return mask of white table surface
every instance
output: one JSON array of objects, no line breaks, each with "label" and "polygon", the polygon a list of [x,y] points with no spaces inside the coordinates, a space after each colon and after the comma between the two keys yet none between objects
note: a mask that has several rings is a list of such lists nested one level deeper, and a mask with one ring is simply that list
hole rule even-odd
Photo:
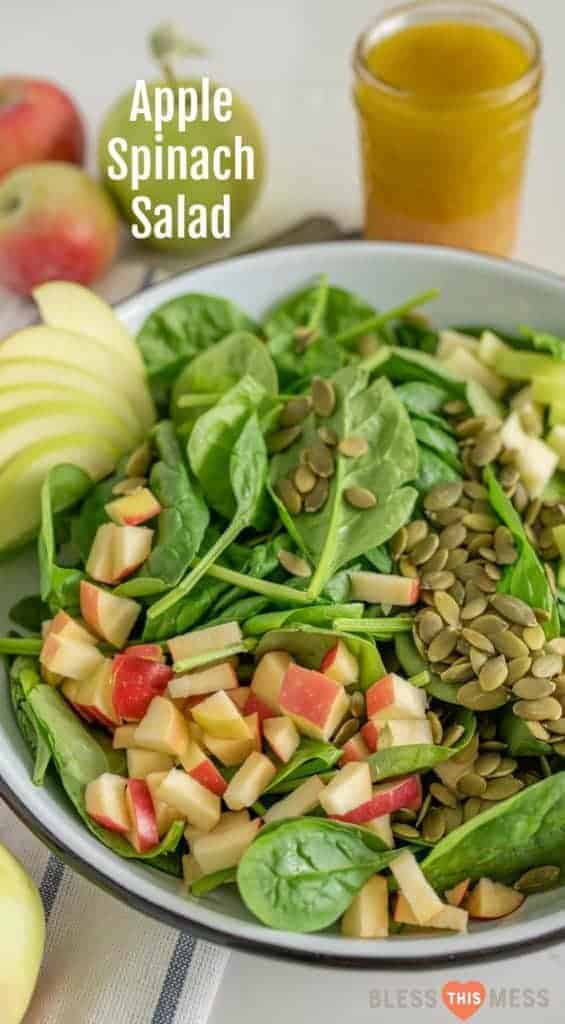
[{"label": "white table surface", "polygon": [[[264,129],[269,150],[269,182],[262,199],[236,243],[240,248],[282,229],[306,214],[317,212],[334,215],[345,230],[357,226],[360,216],[356,134],[349,96],[349,57],[356,33],[386,5],[380,0],[212,0],[190,5],[184,0],[171,0],[160,6],[145,0],[3,0],[2,72],[37,74],[57,79],[76,97],[88,121],[91,166],[96,128],[109,104],[137,78],[154,74],[143,44],[149,30],[162,15],[175,19],[213,51],[209,63],[201,65],[242,93],[254,105]],[[529,1024],[534,1014],[549,1022],[563,1021],[565,946],[513,961],[456,970],[394,974],[327,971],[266,961],[238,954],[232,955],[210,1024],[306,1024],[312,1020],[364,1024],[386,1016],[388,1024],[404,1024],[415,1017],[414,1009],[374,1009],[370,1002],[370,990],[387,990],[390,1006],[417,997],[416,990],[439,990],[446,981],[477,979],[488,987],[548,989],[548,1009],[482,1009],[476,1019]],[[565,218],[563,100],[565,96],[565,4],[560,0],[511,0],[514,8],[534,20],[544,39],[548,69],[542,107],[538,113],[517,258],[565,273]],[[425,1021],[452,1020],[438,998],[438,1007],[419,1011]]]}]

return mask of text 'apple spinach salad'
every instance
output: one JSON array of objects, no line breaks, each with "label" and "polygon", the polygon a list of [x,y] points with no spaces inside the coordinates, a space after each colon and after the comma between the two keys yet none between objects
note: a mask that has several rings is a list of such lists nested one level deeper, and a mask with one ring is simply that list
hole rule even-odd
[{"label": "text 'apple spinach salad'", "polygon": [[565,865],[565,392],[565,341],[524,327],[505,335],[483,327],[437,331],[415,310],[437,294],[431,291],[385,313],[323,278],[282,301],[259,324],[231,302],[202,294],[182,295],[152,312],[137,339],[161,418],[145,440],[97,485],[75,465],[56,465],[43,483],[39,540],[40,595],[23,598],[10,613],[17,631],[2,640],[14,713],[32,755],[35,784],[55,775],[87,829],[116,853],[182,878],[192,900],[234,884],[246,906],[265,926],[307,933],[337,926],[346,937],[372,939],[423,927],[465,933],[469,918],[494,919],[518,910],[526,895],[559,885]]}]

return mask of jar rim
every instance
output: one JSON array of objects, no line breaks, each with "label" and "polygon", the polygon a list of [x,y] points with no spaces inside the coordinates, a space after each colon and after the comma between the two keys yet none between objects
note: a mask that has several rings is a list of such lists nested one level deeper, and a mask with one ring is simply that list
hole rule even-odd
[{"label": "jar rim", "polygon": [[360,79],[395,99],[413,100],[417,98],[420,105],[436,106],[433,96],[423,98],[413,90],[400,87],[373,73],[366,63],[368,49],[380,38],[395,34],[404,27],[400,22],[418,15],[428,12],[438,11],[438,18],[431,21],[449,17],[450,13],[454,20],[480,24],[489,24],[488,19],[504,19],[508,25],[521,33],[529,42],[529,64],[520,77],[505,85],[456,96],[447,101],[444,96],[440,102],[444,108],[454,109],[476,104],[497,105],[512,104],[535,89],[541,80],[543,47],[540,36],[529,20],[502,5],[491,0],[411,0],[386,10],[369,24],[357,39],[353,54],[353,67]]}]

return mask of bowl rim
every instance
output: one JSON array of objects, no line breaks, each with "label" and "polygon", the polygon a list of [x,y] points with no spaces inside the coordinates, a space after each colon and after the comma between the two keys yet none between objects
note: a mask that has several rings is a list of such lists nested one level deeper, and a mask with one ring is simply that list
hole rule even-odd
[{"label": "bowl rim", "polygon": [[[264,958],[313,965],[317,967],[351,969],[364,971],[382,969],[393,971],[426,970],[453,965],[464,965],[508,959],[516,954],[523,955],[535,952],[565,940],[565,925],[528,937],[505,940],[501,934],[497,945],[488,944],[481,947],[480,939],[472,949],[457,949],[456,945],[448,952],[430,953],[421,945],[421,957],[403,954],[362,956],[310,951],[279,940],[264,941],[240,934],[235,930],[210,925],[164,906],[113,879],[92,861],[75,852],[67,843],[62,841],[40,817],[28,809],[23,800],[7,782],[0,766],[0,797],[26,827],[68,866],[96,886],[124,903],[162,923],[215,944]],[[167,294],[171,282],[186,278],[189,283],[207,269],[220,269],[225,265],[248,265],[276,256],[283,259],[297,255],[322,254],[338,247],[344,250],[382,252],[448,258],[463,265],[473,263],[525,274],[529,277],[565,289],[565,276],[524,263],[445,247],[402,243],[339,241],[279,247],[202,265],[193,269],[183,270],[150,287],[143,287],[115,306],[118,316],[125,319],[135,315],[142,296],[158,304],[163,293]]]}]

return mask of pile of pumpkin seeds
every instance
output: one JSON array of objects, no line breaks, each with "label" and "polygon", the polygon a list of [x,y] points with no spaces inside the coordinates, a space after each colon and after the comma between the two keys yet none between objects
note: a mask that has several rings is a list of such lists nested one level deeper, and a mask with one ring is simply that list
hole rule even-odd
[{"label": "pile of pumpkin seeds", "polygon": [[[314,413],[317,426],[317,439],[299,450],[296,464],[286,476],[277,481],[275,489],[278,496],[293,517],[303,513],[315,513],[324,507],[329,495],[331,480],[336,472],[336,461],[339,456],[349,459],[359,458],[368,452],[367,439],[360,435],[352,435],[341,438],[325,421],[332,416],[336,408],[337,398],[332,380],[314,376],[310,394],[300,395],[287,401],[281,414],[277,430],[268,436],[268,449],[273,454],[283,452],[302,438],[305,421]],[[376,495],[368,488],[352,486],[344,490],[344,499],[353,508],[364,510],[375,507],[377,503]]]}]

